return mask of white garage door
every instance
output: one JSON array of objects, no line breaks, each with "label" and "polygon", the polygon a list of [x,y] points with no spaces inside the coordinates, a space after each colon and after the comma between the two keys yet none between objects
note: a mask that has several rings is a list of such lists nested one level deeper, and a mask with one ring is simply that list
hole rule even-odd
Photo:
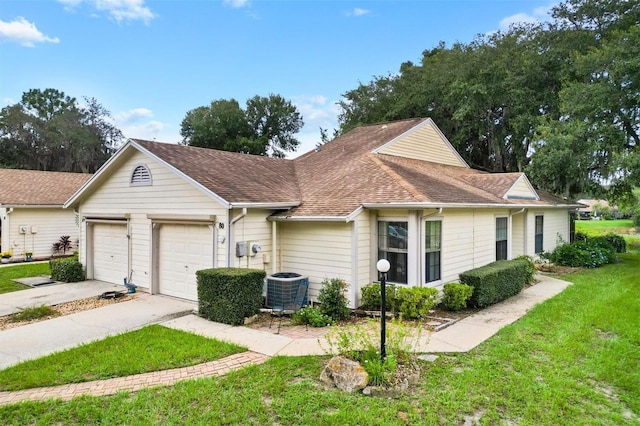
[{"label": "white garage door", "polygon": [[93,227],[93,275],[94,279],[116,284],[123,284],[123,279],[127,276],[128,254],[128,243],[126,235],[126,225],[122,224],[110,224],[96,223]]},{"label": "white garage door", "polygon": [[186,225],[164,224],[160,227],[159,250],[159,293],[195,301],[197,300],[197,290],[196,271],[213,267],[213,242],[212,231],[208,226],[200,225]]}]

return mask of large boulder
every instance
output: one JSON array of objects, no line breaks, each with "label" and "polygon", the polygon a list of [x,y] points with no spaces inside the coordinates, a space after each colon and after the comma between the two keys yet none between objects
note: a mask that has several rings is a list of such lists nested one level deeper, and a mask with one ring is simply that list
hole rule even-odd
[{"label": "large boulder", "polygon": [[332,387],[334,386],[346,392],[351,392],[363,389],[367,386],[368,380],[368,374],[358,362],[353,361],[341,356],[336,356],[329,360],[328,364],[326,365],[321,374],[320,379],[325,385]]}]

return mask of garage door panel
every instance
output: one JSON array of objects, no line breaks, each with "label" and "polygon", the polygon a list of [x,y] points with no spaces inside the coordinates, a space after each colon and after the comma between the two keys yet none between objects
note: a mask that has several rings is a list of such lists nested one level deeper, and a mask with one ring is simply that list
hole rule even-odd
[{"label": "garage door panel", "polygon": [[213,267],[213,243],[212,232],[208,226],[200,225],[181,225],[167,224],[160,227],[159,238],[159,292],[165,294],[190,300],[197,300],[197,290],[196,271]]},{"label": "garage door panel", "polygon": [[93,278],[97,280],[118,284],[123,284],[123,279],[127,276],[128,254],[128,241],[126,235],[126,225],[114,224],[95,224],[93,227]]}]

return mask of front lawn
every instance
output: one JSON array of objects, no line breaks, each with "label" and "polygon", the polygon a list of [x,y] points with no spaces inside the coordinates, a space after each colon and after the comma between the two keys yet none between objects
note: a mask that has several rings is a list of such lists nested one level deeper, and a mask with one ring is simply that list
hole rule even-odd
[{"label": "front lawn", "polygon": [[66,384],[118,377],[193,365],[218,359],[247,350],[240,346],[203,337],[187,332],[171,329],[158,325],[150,325],[139,330],[110,337],[68,350],[56,353],[37,359],[24,362],[4,370],[0,370],[0,391]]},{"label": "front lawn", "polygon": [[13,279],[19,278],[34,277],[44,275],[50,275],[50,271],[48,262],[44,262],[40,263],[28,263],[18,264],[10,266],[0,267],[0,294],[21,290],[28,289],[31,287],[14,282]]},{"label": "front lawn", "polygon": [[575,220],[576,232],[605,234],[610,232],[624,234],[628,232],[628,230],[634,227],[632,219],[622,219],[618,220]]},{"label": "front lawn", "polygon": [[425,363],[421,383],[410,392],[396,399],[377,398],[323,389],[318,379],[326,357],[276,357],[261,365],[248,367],[220,377],[183,382],[171,387],[142,390],[136,393],[122,393],[108,397],[83,397],[68,401],[28,402],[0,408],[0,424],[224,424],[267,425],[274,424],[337,425],[476,424],[551,425],[636,425],[640,423],[640,328],[637,321],[640,316],[640,254],[621,255],[623,262],[566,276],[574,284],[553,299],[535,307],[524,317],[469,353],[442,355],[432,364]]}]

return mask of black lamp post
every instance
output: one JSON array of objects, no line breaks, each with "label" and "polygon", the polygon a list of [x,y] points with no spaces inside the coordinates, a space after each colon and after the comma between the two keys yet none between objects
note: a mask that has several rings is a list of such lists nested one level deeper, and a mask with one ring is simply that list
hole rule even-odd
[{"label": "black lamp post", "polygon": [[390,264],[388,260],[384,259],[380,259],[377,263],[377,269],[380,273],[381,295],[381,360],[384,361],[386,357],[386,275],[390,268]]}]

